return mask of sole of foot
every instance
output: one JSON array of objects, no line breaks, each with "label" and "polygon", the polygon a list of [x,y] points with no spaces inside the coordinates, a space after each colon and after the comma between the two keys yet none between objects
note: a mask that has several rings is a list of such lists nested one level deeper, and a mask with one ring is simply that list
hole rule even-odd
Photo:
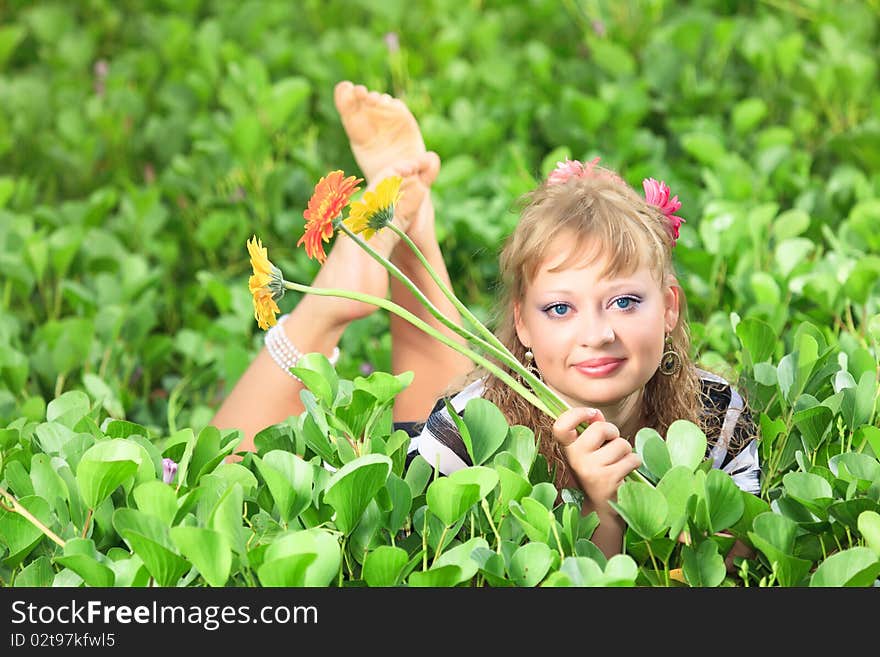
[{"label": "sole of foot", "polygon": [[334,100],[356,161],[368,183],[397,163],[410,161],[427,152],[417,121],[404,102],[387,94],[370,91],[364,86],[345,80],[338,83],[334,89]]}]

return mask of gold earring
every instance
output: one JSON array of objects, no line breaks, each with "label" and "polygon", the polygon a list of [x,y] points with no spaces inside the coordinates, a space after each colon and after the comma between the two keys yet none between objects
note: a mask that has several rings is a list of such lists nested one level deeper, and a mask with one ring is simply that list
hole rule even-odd
[{"label": "gold earring", "polygon": [[667,334],[665,341],[665,347],[664,352],[661,358],[659,369],[660,373],[667,376],[671,376],[676,374],[680,371],[682,364],[681,356],[676,352],[672,344],[671,337]]},{"label": "gold earring", "polygon": [[528,346],[524,355],[526,362],[526,369],[530,372],[537,378],[540,380],[542,380],[541,374],[536,365],[534,361],[534,354]]}]

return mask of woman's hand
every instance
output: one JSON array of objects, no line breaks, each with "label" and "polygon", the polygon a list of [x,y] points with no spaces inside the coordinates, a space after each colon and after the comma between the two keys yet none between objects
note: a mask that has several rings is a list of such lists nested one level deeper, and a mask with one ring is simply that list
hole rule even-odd
[{"label": "woman's hand", "polygon": [[[608,501],[615,499],[617,491],[626,476],[641,465],[641,460],[627,440],[621,437],[617,426],[607,421],[598,409],[579,407],[566,410],[558,417],[553,426],[553,435],[560,447],[580,486],[592,505],[601,514],[609,510]],[[590,423],[587,429],[578,435],[578,426],[586,422]]]}]

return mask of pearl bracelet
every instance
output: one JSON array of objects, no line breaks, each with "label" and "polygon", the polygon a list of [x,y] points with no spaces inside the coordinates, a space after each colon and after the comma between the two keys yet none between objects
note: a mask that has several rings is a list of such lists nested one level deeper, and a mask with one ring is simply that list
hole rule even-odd
[{"label": "pearl bracelet", "polygon": [[[289,314],[284,314],[279,318],[277,323],[265,333],[264,342],[268,353],[275,363],[286,373],[298,381],[301,380],[290,371],[304,355],[288,338],[282,326]],[[332,366],[336,364],[341,354],[337,345],[328,359]]]}]

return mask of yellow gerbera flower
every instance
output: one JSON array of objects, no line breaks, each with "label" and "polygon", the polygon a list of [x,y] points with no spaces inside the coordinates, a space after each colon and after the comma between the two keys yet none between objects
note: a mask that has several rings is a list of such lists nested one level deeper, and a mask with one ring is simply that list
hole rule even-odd
[{"label": "yellow gerbera flower", "polygon": [[254,315],[261,329],[266,330],[277,323],[276,317],[280,312],[280,310],[268,289],[262,287],[253,292]]},{"label": "yellow gerbera flower", "polygon": [[362,199],[351,204],[349,215],[343,222],[354,234],[361,234],[364,240],[368,240],[378,231],[385,226],[393,219],[395,206],[400,200],[402,196],[400,189],[403,179],[399,176],[392,176],[382,180],[375,189],[366,191]]},{"label": "yellow gerbera flower", "polygon": [[252,294],[255,313],[255,318],[262,329],[267,329],[276,323],[276,316],[280,311],[276,301],[282,297],[285,291],[282,272],[268,260],[267,249],[263,247],[261,240],[253,236],[252,240],[247,241],[247,246],[253,271],[252,275],[249,279],[249,289]]}]

